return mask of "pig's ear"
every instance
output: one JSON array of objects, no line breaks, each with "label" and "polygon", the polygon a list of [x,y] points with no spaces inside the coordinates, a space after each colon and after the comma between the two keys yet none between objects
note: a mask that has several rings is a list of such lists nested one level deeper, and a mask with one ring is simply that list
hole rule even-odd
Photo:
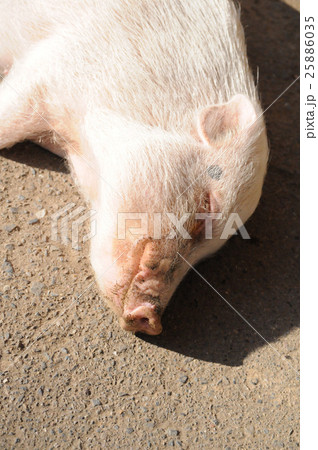
[{"label": "pig's ear", "polygon": [[234,135],[241,131],[249,128],[257,119],[256,111],[251,101],[244,95],[236,95],[227,103],[210,106],[203,109],[199,114],[197,120],[197,137],[203,142],[209,145],[221,140],[228,135]]}]

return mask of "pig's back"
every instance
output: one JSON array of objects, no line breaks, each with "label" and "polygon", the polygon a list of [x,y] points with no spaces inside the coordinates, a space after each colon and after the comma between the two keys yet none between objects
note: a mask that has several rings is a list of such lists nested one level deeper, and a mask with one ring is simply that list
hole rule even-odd
[{"label": "pig's back", "polygon": [[239,20],[239,14],[234,5],[226,0],[161,0],[157,1],[139,0],[116,1],[108,2],[104,10],[104,17],[100,16],[96,17],[100,33],[95,34],[95,39],[100,40],[103,32],[106,55],[100,52],[104,45],[98,46],[99,56],[104,65],[101,71],[107,82],[107,87],[102,96],[110,108],[139,121],[153,125],[158,125],[166,129],[189,127],[195,110],[209,104],[227,101],[237,93],[247,94],[252,100],[257,98],[253,80],[248,67],[243,30]]},{"label": "pig's back", "polygon": [[[59,0],[55,2],[39,1],[29,2],[19,0],[20,8],[26,8],[25,17],[33,11],[32,30],[36,21],[35,16],[42,15],[42,24],[40,28],[42,35],[56,33],[66,42],[55,70],[63,75],[60,88],[64,95],[68,84],[75,97],[68,100],[76,102],[79,97],[87,104],[99,104],[132,119],[167,129],[188,128],[195,110],[209,104],[227,101],[237,93],[247,94],[253,101],[258,98],[248,66],[243,32],[235,6],[229,0],[156,0],[112,0],[106,1],[84,0],[79,4],[69,0]],[[8,0],[0,0],[3,5]],[[14,5],[18,0],[11,0]]]}]

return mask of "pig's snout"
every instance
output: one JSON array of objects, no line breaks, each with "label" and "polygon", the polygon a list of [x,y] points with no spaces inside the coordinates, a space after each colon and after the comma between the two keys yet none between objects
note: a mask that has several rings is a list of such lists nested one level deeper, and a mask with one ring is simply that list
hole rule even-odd
[{"label": "pig's snout", "polygon": [[123,314],[120,320],[120,324],[123,329],[127,331],[136,332],[140,332],[145,333],[151,335],[159,335],[162,331],[162,327],[160,317],[156,310],[155,305],[148,303],[136,307],[132,309],[128,306],[124,308]]},{"label": "pig's snout", "polygon": [[[144,241],[139,240],[137,245],[127,251],[127,257],[113,266],[112,270],[103,275],[98,281],[101,289],[113,309],[119,317],[120,326],[125,330],[135,333],[140,332],[151,335],[157,335],[162,332],[161,317],[173,293],[172,282],[176,265],[173,258],[176,250],[170,243],[154,241],[147,237]],[[96,264],[97,271],[104,266],[98,262],[102,260],[102,255],[98,258],[92,259]]]}]

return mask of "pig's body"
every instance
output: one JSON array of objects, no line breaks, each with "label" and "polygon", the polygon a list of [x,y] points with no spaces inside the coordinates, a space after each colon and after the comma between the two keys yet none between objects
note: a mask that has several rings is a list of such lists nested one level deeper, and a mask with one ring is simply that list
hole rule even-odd
[{"label": "pig's body", "polygon": [[[176,287],[189,267],[179,253],[191,264],[216,251],[225,241],[219,238],[229,214],[236,211],[245,222],[255,209],[259,200],[266,168],[268,151],[264,127],[256,90],[247,62],[244,37],[238,13],[233,4],[226,0],[164,0],[156,1],[136,0],[92,1],[44,1],[0,0],[0,70],[5,78],[0,88],[0,149],[24,139],[30,139],[69,159],[76,180],[87,199],[98,212],[97,234],[92,242],[92,262],[100,288],[121,318],[121,325],[127,329],[155,334],[161,331],[160,317]],[[118,212],[149,213],[151,229],[141,236],[129,234],[122,240],[117,236]],[[222,213],[222,219],[213,222],[215,232],[212,240],[205,240],[194,214],[207,212]],[[194,239],[184,240],[178,235],[171,240],[171,224],[166,213],[174,213],[179,217],[188,212],[187,229]],[[162,213],[162,239],[156,239],[153,228],[153,213]],[[216,165],[223,175],[211,179],[205,171],[210,165]]]}]

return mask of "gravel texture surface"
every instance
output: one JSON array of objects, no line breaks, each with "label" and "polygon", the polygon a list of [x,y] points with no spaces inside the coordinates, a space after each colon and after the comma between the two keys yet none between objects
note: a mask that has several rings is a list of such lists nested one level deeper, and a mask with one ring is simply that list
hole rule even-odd
[{"label": "gravel texture surface", "polygon": [[[158,338],[124,333],[96,289],[88,257],[88,241],[73,250],[71,244],[51,240],[51,216],[71,201],[78,206],[84,205],[63,161],[33,144],[25,143],[0,153],[0,347],[1,354],[0,398],[0,449],[47,448],[109,448],[132,449],[173,447],[187,449],[249,449],[295,448],[299,446],[298,373],[299,353],[298,330],[299,321],[298,306],[298,188],[299,82],[296,82],[266,113],[271,150],[270,166],[261,203],[247,227],[252,240],[244,241],[237,235],[216,255],[198,266],[197,270],[240,313],[242,318],[218,296],[193,270],[180,286],[164,316],[164,332]],[[266,108],[299,75],[298,54],[298,11],[277,0],[248,0],[243,2],[243,20],[246,30],[249,55],[254,72],[259,68],[259,85],[263,104]]]}]

